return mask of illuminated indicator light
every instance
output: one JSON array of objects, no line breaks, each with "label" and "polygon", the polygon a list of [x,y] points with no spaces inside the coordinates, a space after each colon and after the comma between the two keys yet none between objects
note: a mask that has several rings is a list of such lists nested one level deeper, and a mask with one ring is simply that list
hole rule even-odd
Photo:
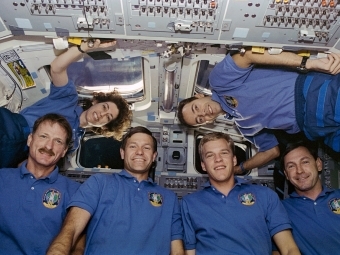
[{"label": "illuminated indicator light", "polygon": [[281,3],[281,0],[275,0],[277,4],[278,3]]},{"label": "illuminated indicator light", "polygon": [[335,7],[335,5],[336,5],[334,1],[331,0],[329,5],[331,6],[329,7]]},{"label": "illuminated indicator light", "polygon": [[327,1],[323,0],[322,2],[322,6],[325,7],[327,6]]},{"label": "illuminated indicator light", "polygon": [[210,8],[216,8],[216,4],[215,1],[211,1],[210,4]]}]

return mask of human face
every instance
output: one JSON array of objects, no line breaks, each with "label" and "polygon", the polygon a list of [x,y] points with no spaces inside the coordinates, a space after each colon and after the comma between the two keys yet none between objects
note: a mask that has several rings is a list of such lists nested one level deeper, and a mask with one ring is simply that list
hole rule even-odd
[{"label": "human face", "polygon": [[188,103],[183,107],[182,111],[184,119],[187,124],[192,126],[201,125],[211,122],[215,119],[221,114],[223,113],[223,111],[220,105],[220,104],[215,101],[212,100],[211,97],[201,97]]},{"label": "human face", "polygon": [[57,162],[61,158],[66,154],[68,147],[66,143],[67,135],[65,130],[57,123],[52,124],[51,122],[46,121],[41,123],[34,134],[30,134],[27,141],[27,145],[29,146],[29,156],[27,166],[28,170],[31,166],[33,169],[39,167],[49,168],[53,170]]},{"label": "human face", "polygon": [[284,170],[286,177],[292,184],[295,188],[298,194],[304,195],[311,191],[315,189],[318,193],[321,192],[322,188],[321,182],[319,178],[319,173],[322,169],[322,163],[320,158],[315,159],[306,148],[301,146],[293,150],[287,154],[284,158],[284,164],[285,170]]},{"label": "human face", "polygon": [[156,159],[157,153],[153,147],[153,142],[152,138],[148,135],[143,133],[134,133],[127,141],[124,150],[120,148],[121,157],[124,161],[124,168],[139,180],[147,179],[148,173],[152,163]]},{"label": "human face", "polygon": [[105,125],[118,117],[119,111],[116,104],[112,102],[104,102],[100,103],[97,103],[92,106],[86,111],[82,114],[85,114],[85,126],[81,126],[83,127],[87,127],[92,126],[97,127],[101,127]]},{"label": "human face", "polygon": [[209,179],[212,185],[216,187],[224,183],[234,184],[234,167],[237,163],[236,156],[234,156],[229,144],[225,139],[217,139],[219,140],[210,141],[206,143],[202,146],[202,160],[201,165],[203,170],[206,171],[209,176]]}]

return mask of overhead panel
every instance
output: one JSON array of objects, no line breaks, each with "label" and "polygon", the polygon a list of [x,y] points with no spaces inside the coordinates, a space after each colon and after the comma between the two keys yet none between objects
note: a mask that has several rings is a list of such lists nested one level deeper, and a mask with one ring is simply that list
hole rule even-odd
[{"label": "overhead panel", "polygon": [[[179,38],[218,39],[219,34],[218,32],[219,20],[228,1],[216,1],[206,0],[202,1],[190,0],[134,0],[132,1],[124,1],[129,16],[127,29],[129,34],[156,37],[163,36]],[[156,32],[162,32],[161,34]]]},{"label": "overhead panel", "polygon": [[34,34],[34,32],[56,32],[65,31],[65,36],[69,33],[85,32],[107,34],[113,31],[118,34],[123,33],[124,30],[122,26],[124,22],[120,1],[93,0],[27,0],[19,3],[14,1],[12,5],[8,4],[2,7],[0,13],[6,24],[13,32],[22,30],[26,34]]},{"label": "overhead panel", "polygon": [[[286,49],[313,48],[323,50],[327,50],[338,44],[339,34],[339,0],[218,0],[84,0],[21,0],[19,1],[7,1],[0,10],[0,15],[7,30],[14,35],[39,35],[74,36],[78,34],[82,36],[103,37],[129,40],[129,46],[137,45],[146,40],[161,41],[235,45],[244,45],[272,47],[286,47]],[[0,33],[2,28],[0,23]]]}]

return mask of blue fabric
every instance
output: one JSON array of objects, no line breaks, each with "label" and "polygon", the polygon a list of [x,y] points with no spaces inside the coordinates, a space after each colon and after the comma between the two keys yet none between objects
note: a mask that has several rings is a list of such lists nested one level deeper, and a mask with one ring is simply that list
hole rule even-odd
[{"label": "blue fabric", "polygon": [[19,114],[12,112],[5,108],[0,107],[0,155],[0,168],[9,167],[15,167],[21,162],[26,159],[28,150],[27,143],[27,139],[30,132],[27,122],[24,117]]},{"label": "blue fabric", "polygon": [[212,71],[210,75],[209,80],[212,91],[212,99],[218,102],[226,113],[234,117],[236,125],[242,134],[259,148],[259,151],[265,151],[277,145],[278,143],[275,137],[271,132],[266,132],[270,129],[279,129],[291,134],[300,132],[295,115],[295,102],[294,98],[295,82],[298,76],[297,72],[275,68],[262,68],[255,66],[251,66],[248,68],[240,68],[234,62],[229,53]]},{"label": "blue fabric", "polygon": [[271,254],[272,248],[271,238],[278,232],[291,228],[287,214],[276,193],[266,187],[244,183],[241,179],[235,178],[236,184],[226,197],[212,186],[208,182],[202,190],[183,197],[181,207],[184,230],[184,245],[186,250],[196,249],[196,255],[220,254],[259,255]]},{"label": "blue fabric", "polygon": [[325,144],[332,148],[335,152],[340,152],[340,85],[340,75],[332,75],[314,72],[307,73],[309,74],[302,75],[298,78],[296,87],[297,117],[299,125],[310,140],[315,140],[323,138]]},{"label": "blue fabric", "polygon": [[286,209],[292,224],[292,232],[294,239],[300,250],[302,255],[330,255],[339,254],[340,240],[340,189],[332,190],[324,187],[322,192],[315,201],[312,200],[306,197],[300,196],[295,192],[291,194],[289,198],[283,200],[283,204]]},{"label": "blue fabric", "polygon": [[[178,240],[183,238],[183,230],[179,206],[176,195],[171,191],[161,187],[154,183],[150,180],[139,182],[127,172],[124,170],[118,174],[109,175],[97,174],[90,177],[79,189],[68,206],[70,207],[75,206],[84,209],[90,213],[92,217],[87,227],[86,244],[86,249],[84,254],[92,254],[96,255],[101,254],[136,254],[140,255],[161,254],[167,255],[170,254],[170,245],[172,240]],[[148,198],[152,195],[156,196],[158,193],[162,198],[162,204],[159,206],[152,205]]]},{"label": "blue fabric", "polygon": [[59,87],[56,86],[51,83],[50,88],[50,94],[46,97],[33,104],[33,105],[26,108],[19,113],[24,116],[28,123],[31,130],[32,130],[35,121],[40,117],[48,113],[55,113],[63,115],[68,121],[72,127],[75,141],[73,147],[75,150],[79,145],[78,139],[75,139],[78,133],[78,129],[80,124],[80,116],[83,111],[81,107],[78,104],[78,95],[73,81],[69,80],[69,81],[65,86]]},{"label": "blue fabric", "polygon": [[0,108],[0,168],[9,167],[16,167],[20,162],[26,158],[28,149],[26,145],[28,136],[32,131],[34,123],[38,118],[48,113],[55,113],[63,115],[69,122],[73,130],[73,147],[69,152],[73,151],[78,148],[81,136],[85,131],[79,127],[80,122],[79,120],[80,116],[83,111],[81,107],[78,106],[78,95],[75,87],[72,81],[69,81],[65,86],[57,87],[51,84],[50,93],[47,97],[40,100],[34,104],[22,110],[19,114],[10,112],[10,111],[4,108]]},{"label": "blue fabric", "polygon": [[[19,168],[9,168],[0,170],[0,254],[7,255],[12,254],[18,255],[22,254],[31,255],[45,255],[50,243],[59,232],[64,218],[66,214],[66,209],[71,197],[78,188],[80,184],[58,174],[58,166],[48,177],[36,180],[33,175],[26,169],[26,162]],[[52,194],[53,189],[55,195],[59,193],[60,197],[56,196],[46,196]]]}]

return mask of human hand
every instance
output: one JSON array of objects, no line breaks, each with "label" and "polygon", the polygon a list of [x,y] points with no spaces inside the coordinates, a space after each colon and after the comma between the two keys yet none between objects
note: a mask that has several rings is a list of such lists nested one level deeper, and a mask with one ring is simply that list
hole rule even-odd
[{"label": "human hand", "polygon": [[309,59],[307,60],[306,67],[308,70],[312,70],[331,74],[335,75],[336,74],[340,73],[340,54],[338,53],[329,53],[326,57],[315,59]]},{"label": "human hand", "polygon": [[97,49],[103,49],[111,47],[115,45],[116,43],[116,42],[113,38],[112,40],[102,39],[102,43],[100,39],[88,39],[88,41],[85,41],[81,43],[81,47],[83,51],[85,51]]}]

